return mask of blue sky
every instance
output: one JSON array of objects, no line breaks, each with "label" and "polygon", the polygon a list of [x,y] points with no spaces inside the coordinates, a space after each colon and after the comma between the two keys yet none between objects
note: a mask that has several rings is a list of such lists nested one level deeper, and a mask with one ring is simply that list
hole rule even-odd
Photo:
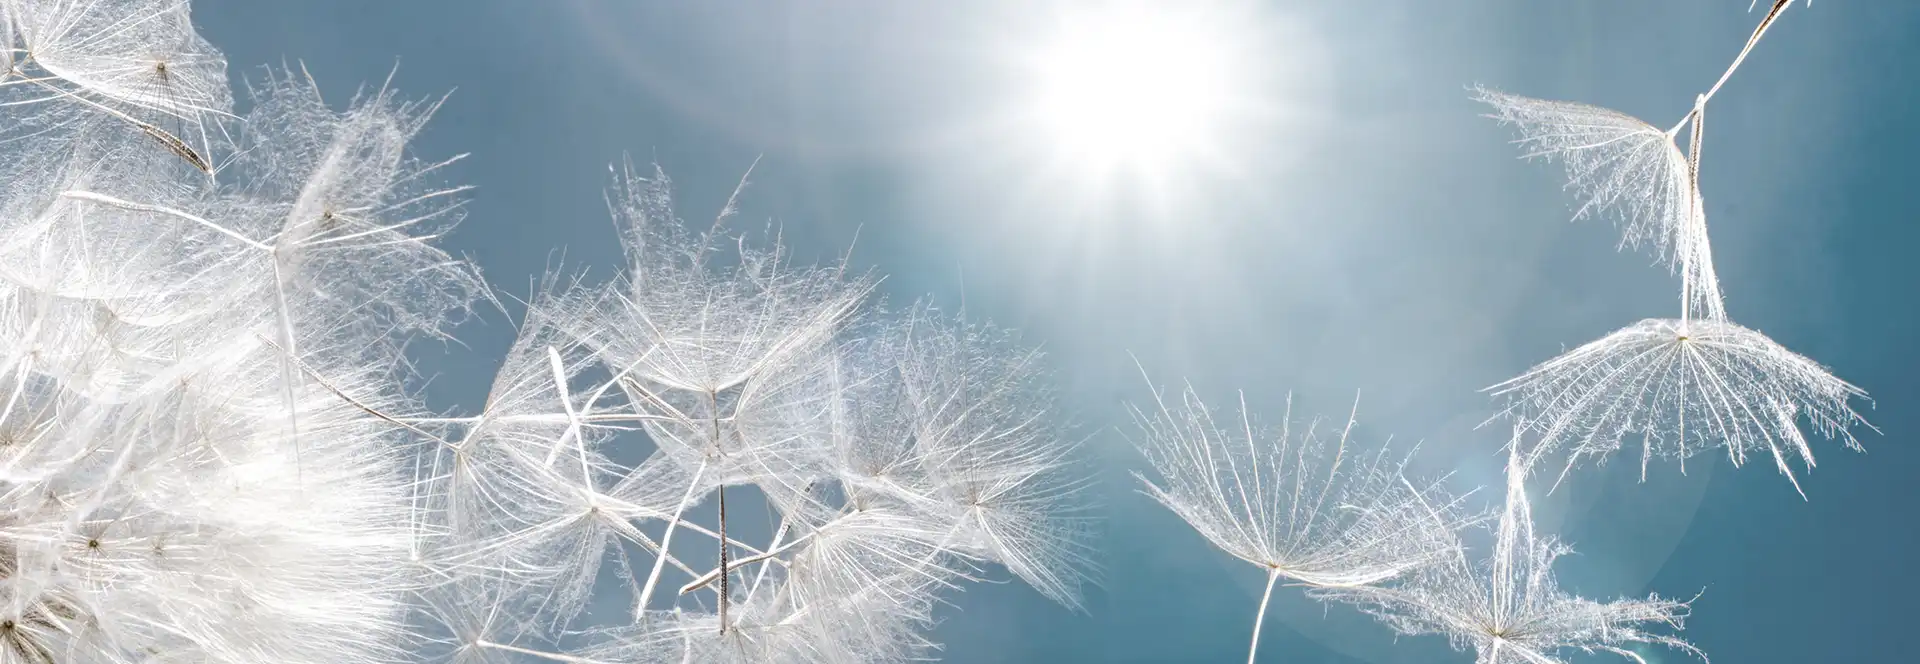
[{"label": "blue sky", "polygon": [[[1135,492],[1120,403],[1148,396],[1129,353],[1160,381],[1187,379],[1216,400],[1246,389],[1250,405],[1276,417],[1290,390],[1299,408],[1338,415],[1359,392],[1362,436],[1423,440],[1423,464],[1475,483],[1496,478],[1500,433],[1473,429],[1492,409],[1478,389],[1640,318],[1672,315],[1675,283],[1643,255],[1614,252],[1607,222],[1574,222],[1557,166],[1517,161],[1510,137],[1467,98],[1471,84],[1600,104],[1664,123],[1678,119],[1738,48],[1757,17],[1736,0],[1634,0],[1234,3],[1255,72],[1241,91],[1264,105],[1207,164],[1164,164],[1159,188],[1121,177],[1100,180],[1035,155],[1036,139],[995,121],[1025,93],[1006,56],[1030,48],[1053,9],[1042,2],[904,3],[778,0],[702,3],[475,0],[195,0],[195,20],[242,77],[269,63],[302,61],[336,104],[398,67],[393,84],[415,98],[454,93],[415,147],[427,157],[472,152],[457,177],[479,188],[449,247],[476,257],[495,286],[518,294],[554,262],[608,276],[620,256],[600,194],[609,161],[657,159],[679,183],[684,214],[714,210],[758,156],[742,219],[778,221],[803,259],[826,259],[854,246],[853,262],[888,276],[882,291],[896,301],[928,295],[1024,331],[1046,347],[1097,458],[1112,519],[1105,547],[1108,580],[1082,616],[1057,608],[1018,584],[980,584],[955,597],[937,633],[949,662],[1214,661],[1242,656],[1262,575],[1232,563]],[[1793,8],[1714,103],[1703,184],[1730,315],[1872,393],[1867,455],[1824,446],[1803,502],[1769,466],[1661,465],[1642,486],[1629,462],[1591,470],[1541,504],[1543,520],[1582,552],[1562,562],[1563,579],[1589,595],[1702,594],[1685,634],[1720,662],[1899,661],[1909,650],[1906,598],[1920,596],[1919,539],[1907,516],[1920,506],[1916,448],[1920,324],[1913,154],[1920,153],[1911,72],[1920,56],[1920,5],[1824,2]],[[1324,609],[1282,589],[1261,646],[1262,661],[1301,663],[1472,661],[1433,638],[1399,639],[1343,608]],[[476,401],[512,328],[497,318],[427,365],[440,374],[428,396],[443,407]]]}]

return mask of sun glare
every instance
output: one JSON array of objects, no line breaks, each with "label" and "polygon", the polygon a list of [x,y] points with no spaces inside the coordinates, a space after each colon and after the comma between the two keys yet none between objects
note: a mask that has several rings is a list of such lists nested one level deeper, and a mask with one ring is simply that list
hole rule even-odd
[{"label": "sun glare", "polygon": [[1125,7],[1063,18],[1054,39],[1036,55],[1037,90],[1036,121],[1063,159],[1085,168],[1142,170],[1165,169],[1208,149],[1232,105],[1233,65],[1228,41],[1220,28],[1188,13],[1150,7]]}]

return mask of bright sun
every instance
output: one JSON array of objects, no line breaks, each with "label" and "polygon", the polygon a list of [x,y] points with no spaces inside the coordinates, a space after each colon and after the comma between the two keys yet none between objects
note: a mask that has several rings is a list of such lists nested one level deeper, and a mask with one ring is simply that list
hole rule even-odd
[{"label": "bright sun", "polygon": [[1055,38],[1034,57],[1037,78],[1036,121],[1064,159],[1080,166],[1100,169],[1161,170],[1208,151],[1232,106],[1234,77],[1229,44],[1220,28],[1192,15],[1148,7],[1123,7],[1063,18]]}]

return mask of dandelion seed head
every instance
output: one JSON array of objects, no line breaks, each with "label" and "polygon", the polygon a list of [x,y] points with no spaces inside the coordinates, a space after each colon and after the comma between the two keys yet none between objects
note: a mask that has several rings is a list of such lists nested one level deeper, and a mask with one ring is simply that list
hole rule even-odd
[{"label": "dandelion seed head", "polygon": [[1682,459],[1707,450],[1722,450],[1737,466],[1756,453],[1772,459],[1780,472],[1799,486],[1789,459],[1811,468],[1815,459],[1806,432],[1838,441],[1848,448],[1861,449],[1851,429],[1869,426],[1852,405],[1866,393],[1830,374],[1824,367],[1783,347],[1761,333],[1727,321],[1647,319],[1568,352],[1489,390],[1509,401],[1508,413],[1521,417],[1540,432],[1542,449],[1569,452],[1569,467],[1585,458],[1604,459],[1628,444],[1639,443],[1643,478],[1652,458]]}]

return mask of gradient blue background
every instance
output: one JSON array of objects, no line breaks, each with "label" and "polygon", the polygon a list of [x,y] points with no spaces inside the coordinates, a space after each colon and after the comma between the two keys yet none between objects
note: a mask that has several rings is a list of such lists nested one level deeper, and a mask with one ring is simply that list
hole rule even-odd
[{"label": "gradient blue background", "polygon": [[[1031,46],[1045,3],[507,1],[194,0],[196,23],[229,57],[236,81],[268,63],[303,61],[335,104],[399,66],[394,85],[416,98],[455,92],[415,148],[430,158],[471,151],[457,177],[478,187],[467,220],[446,243],[477,258],[495,286],[520,295],[554,261],[608,276],[620,256],[600,194],[608,164],[626,151],[662,162],[680,184],[682,212],[693,218],[717,209],[746,166],[762,154],[742,219],[779,221],[803,260],[829,259],[857,240],[853,262],[888,275],[882,290],[896,301],[927,294],[1024,331],[1050,351],[1068,402],[1090,436],[1110,513],[1105,587],[1092,593],[1087,614],[1068,613],[1017,584],[980,584],[953,598],[936,633],[951,663],[1233,661],[1243,656],[1261,573],[1235,564],[1135,492],[1121,403],[1147,397],[1129,351],[1159,380],[1187,379],[1222,404],[1238,389],[1272,418],[1292,390],[1298,410],[1341,414],[1359,389],[1362,436],[1423,439],[1423,464],[1472,484],[1495,480],[1500,432],[1473,429],[1491,407],[1477,389],[1642,317],[1673,316],[1675,282],[1642,255],[1613,253],[1614,231],[1604,222],[1571,223],[1558,167],[1517,161],[1510,137],[1467,98],[1469,84],[1601,104],[1668,124],[1719,73],[1758,18],[1736,0],[1631,0],[1241,3],[1265,76],[1247,85],[1276,111],[1233,143],[1226,167],[1174,169],[1165,196],[1117,181],[1095,189],[1031,158],[1032,140],[986,122],[1022,92],[998,56]],[[1866,456],[1823,445],[1804,502],[1766,464],[1735,471],[1722,460],[1658,466],[1643,486],[1627,461],[1586,473],[1539,504],[1544,524],[1580,550],[1559,568],[1568,585],[1588,595],[1702,594],[1685,634],[1719,662],[1914,662],[1911,615],[1920,590],[1916,432],[1917,214],[1913,72],[1920,61],[1920,3],[1893,1],[1796,5],[1712,107],[1703,183],[1730,314],[1872,393]],[[1282,588],[1260,651],[1264,662],[1468,662],[1435,638],[1398,639],[1345,608],[1324,609]],[[429,359],[436,406],[475,405],[513,329],[501,316],[461,331],[468,345]]]}]

